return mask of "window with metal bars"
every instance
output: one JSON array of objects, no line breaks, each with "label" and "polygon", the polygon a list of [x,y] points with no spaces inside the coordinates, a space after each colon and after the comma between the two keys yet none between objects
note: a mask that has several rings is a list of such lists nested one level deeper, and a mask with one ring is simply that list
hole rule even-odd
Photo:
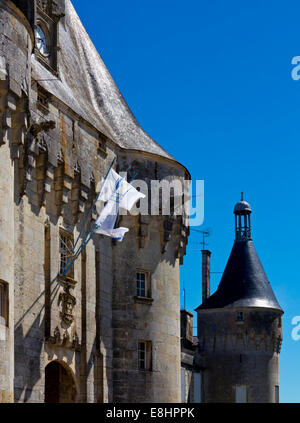
[{"label": "window with metal bars", "polygon": [[[69,265],[71,259],[73,244],[73,239],[72,235],[67,233],[67,232],[60,230],[59,244],[60,262],[60,274],[64,274],[65,271]],[[68,271],[66,275],[72,278],[74,277],[74,265],[72,265]]]}]

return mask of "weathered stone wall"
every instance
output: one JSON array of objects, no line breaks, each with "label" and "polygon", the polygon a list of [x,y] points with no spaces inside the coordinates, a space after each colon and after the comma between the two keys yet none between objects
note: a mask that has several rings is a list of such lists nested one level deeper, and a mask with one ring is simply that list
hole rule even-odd
[{"label": "weathered stone wall", "polygon": [[[45,402],[45,369],[60,368],[49,364],[55,362],[61,364],[65,383],[59,397],[67,400],[66,387],[70,386],[76,391],[75,402],[106,402],[119,401],[142,402],[180,402],[180,363],[179,266],[183,259],[188,232],[186,219],[181,217],[124,216],[118,220],[130,229],[121,245],[104,236],[95,236],[74,265],[74,274],[66,278],[58,277],[60,269],[60,232],[65,231],[76,240],[96,194],[95,190],[115,156],[117,172],[127,171],[128,166],[150,185],[150,179],[186,177],[184,168],[174,161],[150,154],[123,150],[62,102],[39,86],[39,82],[31,77],[30,59],[34,40],[30,23],[11,1],[0,0],[0,86],[1,126],[0,149],[0,279],[9,285],[9,315],[8,326],[0,320],[0,402]],[[134,298],[136,291],[136,269],[145,269],[151,273],[151,303],[137,302]],[[152,371],[142,372],[137,369],[137,343],[139,339],[152,341]],[[94,211],[87,222],[90,227],[97,215]]]},{"label": "weathered stone wall", "polygon": [[[97,238],[87,246],[85,254],[81,255],[74,265],[74,275],[75,287],[69,291],[77,301],[74,310],[74,323],[66,326],[61,318],[62,308],[61,296],[66,292],[58,276],[59,270],[59,260],[60,230],[64,230],[76,239],[93,200],[96,181],[92,183],[90,178],[93,172],[99,178],[104,176],[104,168],[112,158],[112,151],[107,147],[107,159],[99,159],[97,147],[97,135],[91,131],[81,139],[74,130],[75,123],[78,129],[79,123],[71,113],[66,115],[51,103],[49,113],[45,116],[37,109],[32,111],[32,115],[37,114],[36,122],[45,119],[55,121],[55,128],[32,139],[31,164],[30,178],[25,183],[25,195],[19,198],[15,213],[18,230],[15,261],[17,266],[15,291],[18,304],[15,311],[16,329],[16,363],[15,401],[44,402],[44,371],[46,366],[54,360],[67,365],[74,377],[77,390],[76,402],[108,401],[112,399],[111,386],[111,286],[111,263],[106,258],[102,260],[101,251],[107,250],[106,257],[111,247],[111,240]],[[15,178],[16,191],[21,184],[21,172]],[[77,151],[71,149],[72,144],[80,144]],[[99,251],[98,271],[96,265],[96,251]],[[45,230],[48,231],[49,245],[45,239]],[[39,160],[46,153],[46,160]],[[81,162],[80,153],[85,156]]]},{"label": "weathered stone wall", "polygon": [[[182,258],[183,252],[180,246],[183,238],[185,244],[187,235],[182,224],[182,216],[171,218],[167,216],[124,216],[120,221],[121,226],[129,227],[130,231],[126,236],[121,244],[117,244],[113,247],[114,257],[113,303],[113,326],[114,332],[113,369],[114,402],[180,402],[180,306],[179,265]],[[148,193],[151,198],[151,187],[150,180],[160,180],[166,178],[175,178],[184,179],[185,174],[170,163],[161,160],[155,161],[137,154],[133,154],[129,157],[122,155],[119,161],[125,170],[130,163],[133,168],[130,173],[138,172],[137,179],[143,179],[148,185]],[[138,340],[151,341],[152,349],[152,370],[138,370]],[[136,270],[149,272],[150,293],[151,299],[145,300],[136,298]]]},{"label": "weathered stone wall", "polygon": [[[114,337],[114,357],[113,361],[114,397],[115,402],[180,402],[180,362],[179,269],[179,260],[175,257],[173,241],[169,242],[166,252],[162,255],[160,234],[163,229],[163,224],[158,219],[150,218],[147,248],[142,251],[139,247],[138,232],[138,225],[130,225],[131,231],[123,241],[123,245],[114,247],[113,319]],[[152,301],[136,300],[136,269],[144,270],[150,272]],[[152,371],[142,371],[138,369],[138,351],[137,346],[139,340],[152,341]],[[121,224],[127,226],[130,218],[123,218]]]},{"label": "weathered stone wall", "polygon": [[[247,385],[247,402],[254,403],[275,402],[275,386],[279,386],[279,355],[282,337],[281,320],[281,313],[272,310],[248,308],[247,309],[213,310],[198,310],[198,329],[199,347],[196,363],[203,368],[204,402],[235,402],[235,385]],[[239,310],[243,312],[244,318],[242,322],[236,321],[236,314]]]}]

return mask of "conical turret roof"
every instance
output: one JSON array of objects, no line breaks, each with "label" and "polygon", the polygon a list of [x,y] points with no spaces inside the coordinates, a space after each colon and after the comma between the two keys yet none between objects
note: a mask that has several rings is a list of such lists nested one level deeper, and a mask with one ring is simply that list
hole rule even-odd
[{"label": "conical turret roof", "polygon": [[235,241],[228,261],[217,291],[203,302],[197,309],[207,309],[229,307],[233,306],[240,307],[246,306],[249,307],[260,307],[276,309],[282,311],[281,307],[277,301],[257,253],[252,240],[248,240],[241,241]]}]

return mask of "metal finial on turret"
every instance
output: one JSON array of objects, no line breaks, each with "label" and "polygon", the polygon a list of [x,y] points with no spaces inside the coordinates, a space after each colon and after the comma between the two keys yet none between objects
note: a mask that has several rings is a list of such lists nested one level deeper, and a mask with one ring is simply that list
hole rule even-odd
[{"label": "metal finial on turret", "polygon": [[243,194],[245,193],[241,192],[241,201],[243,201]]}]

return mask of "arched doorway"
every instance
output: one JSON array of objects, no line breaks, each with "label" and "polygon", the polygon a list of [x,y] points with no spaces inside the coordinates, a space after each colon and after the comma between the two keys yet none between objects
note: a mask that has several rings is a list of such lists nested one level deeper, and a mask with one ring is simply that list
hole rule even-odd
[{"label": "arched doorway", "polygon": [[70,370],[68,369],[58,361],[53,361],[46,366],[45,371],[45,403],[74,403],[76,399],[77,392],[73,376]]}]

